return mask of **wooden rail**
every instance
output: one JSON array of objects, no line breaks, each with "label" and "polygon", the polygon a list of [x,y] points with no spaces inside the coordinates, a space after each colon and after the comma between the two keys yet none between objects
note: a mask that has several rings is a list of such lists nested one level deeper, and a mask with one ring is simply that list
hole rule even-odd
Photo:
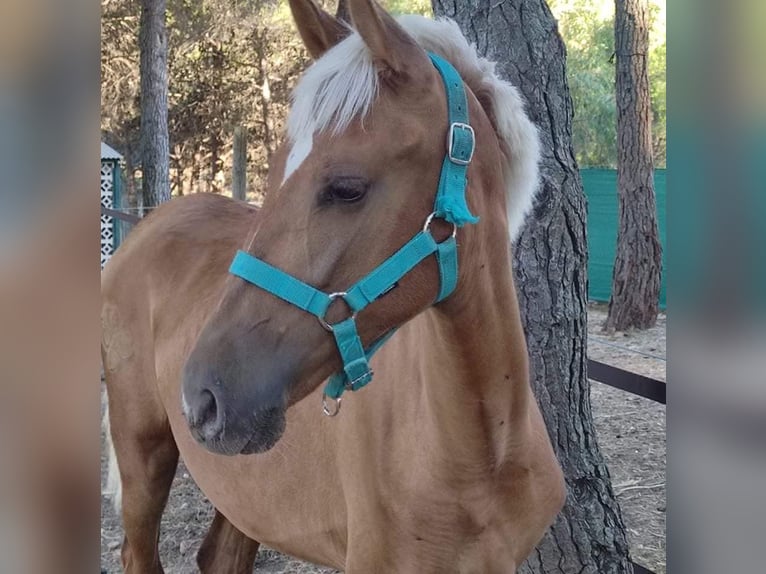
[{"label": "wooden rail", "polygon": [[141,221],[141,217],[136,215],[117,210],[112,209],[101,205],[101,214],[105,215],[124,221],[128,222],[132,224],[137,224]]}]

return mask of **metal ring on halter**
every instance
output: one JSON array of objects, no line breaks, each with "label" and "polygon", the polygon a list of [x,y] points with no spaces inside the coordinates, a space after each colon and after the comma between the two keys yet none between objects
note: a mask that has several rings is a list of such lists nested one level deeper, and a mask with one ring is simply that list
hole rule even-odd
[{"label": "metal ring on halter", "polygon": [[[343,298],[348,294],[345,292],[336,292],[329,294],[330,306],[334,300],[338,298]],[[321,317],[317,317],[320,323],[327,331],[332,332],[334,327],[326,321],[324,316]],[[352,313],[351,318],[356,319],[357,315],[357,311],[354,311],[348,303],[346,302],[350,309],[352,309]],[[327,309],[329,311],[329,304]],[[326,316],[327,311],[325,311]]]},{"label": "metal ring on halter", "polygon": [[[342,398],[331,399],[327,395],[323,393],[322,398],[322,409],[324,414],[329,417],[335,417],[340,412]],[[332,411],[328,405],[328,399],[334,401],[334,408]]]},{"label": "metal ring on halter", "polygon": [[[428,232],[431,224],[433,220],[437,216],[436,212],[432,212],[427,218],[424,224],[423,228],[423,232]],[[457,229],[457,225],[454,223],[452,223],[452,232],[451,234],[452,238],[456,238]]]}]

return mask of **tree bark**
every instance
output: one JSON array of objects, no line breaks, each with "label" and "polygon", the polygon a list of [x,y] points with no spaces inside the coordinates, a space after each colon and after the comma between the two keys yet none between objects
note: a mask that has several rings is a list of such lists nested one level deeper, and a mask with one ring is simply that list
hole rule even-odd
[{"label": "tree bark", "polygon": [[170,199],[169,170],[168,103],[167,55],[167,36],[165,24],[166,10],[166,0],[141,0],[141,15],[139,36],[140,56],[140,110],[141,114],[140,133],[143,202],[144,208],[154,207]]},{"label": "tree bark", "polygon": [[564,510],[529,560],[518,570],[524,573],[607,574],[632,572],[622,517],[612,488],[609,473],[599,449],[592,421],[589,383],[586,370],[587,288],[586,204],[571,141],[573,109],[566,77],[566,51],[551,13],[543,0],[433,0],[434,15],[452,17],[481,54],[498,63],[497,72],[520,88],[526,100],[528,113],[540,130],[542,146],[541,187],[534,208],[514,250],[514,264],[518,294],[529,349],[532,384],[567,481],[568,497]]},{"label": "tree bark", "polygon": [[615,34],[618,174],[619,222],[616,255],[608,313],[604,329],[610,332],[632,328],[645,329],[655,325],[658,313],[661,266],[661,248],[658,231],[653,174],[651,115],[647,57],[648,49],[648,8],[646,0],[616,0]]},{"label": "tree bark", "polygon": [[336,17],[341,20],[347,23],[351,24],[350,14],[347,0],[338,0],[338,3],[336,11]]},{"label": "tree bark", "polygon": [[210,192],[218,193],[217,176],[220,170],[222,161],[221,162],[220,152],[222,145],[222,143],[217,133],[213,132],[210,137],[210,162],[209,175],[208,179]]},{"label": "tree bark", "polygon": [[234,130],[233,151],[232,184],[232,194],[234,198],[242,201],[246,201],[246,187],[247,189],[246,176],[247,154],[246,148],[247,134],[246,129],[241,126],[237,126]]},{"label": "tree bark", "polygon": [[261,120],[263,128],[263,142],[266,152],[267,165],[271,166],[271,160],[274,149],[274,145],[272,133],[271,107],[272,103],[271,98],[271,87],[268,74],[267,38],[265,32],[258,29],[253,32],[257,62],[259,80],[261,84]]}]

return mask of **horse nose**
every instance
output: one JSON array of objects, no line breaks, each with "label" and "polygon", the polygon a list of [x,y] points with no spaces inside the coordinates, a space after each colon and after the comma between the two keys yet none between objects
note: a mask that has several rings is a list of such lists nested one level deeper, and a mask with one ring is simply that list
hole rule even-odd
[{"label": "horse nose", "polygon": [[191,430],[200,438],[205,441],[213,440],[217,438],[221,435],[224,425],[224,412],[212,390],[205,388],[200,391],[196,396],[188,397],[184,394],[184,411]]}]

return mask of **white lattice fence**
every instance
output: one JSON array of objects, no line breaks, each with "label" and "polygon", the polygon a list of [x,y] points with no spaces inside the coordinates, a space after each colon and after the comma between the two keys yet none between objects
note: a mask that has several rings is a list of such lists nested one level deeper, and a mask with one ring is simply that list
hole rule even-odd
[{"label": "white lattice fence", "polygon": [[[100,197],[101,205],[108,208],[114,208],[114,163],[110,162],[101,162],[100,181]],[[112,217],[102,214],[100,218],[101,220],[101,267],[102,269],[113,253],[115,248],[115,223]]]}]

